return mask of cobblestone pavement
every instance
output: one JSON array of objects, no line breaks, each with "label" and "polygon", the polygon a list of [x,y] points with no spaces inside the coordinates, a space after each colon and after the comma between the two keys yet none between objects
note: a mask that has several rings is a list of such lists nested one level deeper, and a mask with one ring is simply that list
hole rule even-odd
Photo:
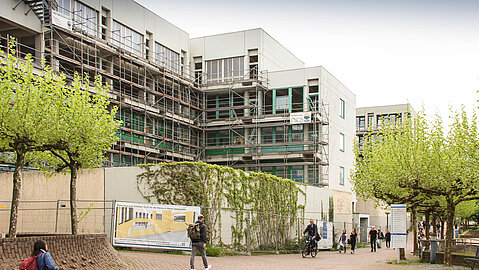
[{"label": "cobblestone pavement", "polygon": [[[233,270],[240,269],[254,270],[283,269],[362,269],[370,270],[401,269],[406,270],[415,269],[414,265],[408,267],[386,264],[386,261],[391,261],[395,259],[397,255],[397,251],[392,249],[380,249],[372,254],[368,248],[362,248],[357,250],[356,254],[345,253],[341,253],[330,251],[321,251],[316,258],[307,257],[303,259],[300,254],[276,255],[242,256],[208,257],[208,262],[214,270],[218,269],[229,269]],[[143,252],[121,251],[120,253],[136,266],[136,269],[146,269],[150,270],[163,269],[180,270],[189,269],[189,255],[177,255],[148,252]],[[195,261],[196,269],[203,269],[201,257],[197,256]],[[427,269],[423,267],[419,269]]]}]

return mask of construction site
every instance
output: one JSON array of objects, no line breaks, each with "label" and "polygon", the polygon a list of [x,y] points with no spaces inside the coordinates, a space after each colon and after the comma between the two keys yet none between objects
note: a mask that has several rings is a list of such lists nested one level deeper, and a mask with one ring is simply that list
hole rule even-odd
[{"label": "construction site", "polygon": [[[29,20],[35,15],[37,22],[33,30],[4,18],[0,22],[0,45],[3,52],[14,39],[18,58],[31,54],[41,69],[41,58],[56,71],[64,74],[70,80],[76,72],[80,76],[92,78],[98,75],[110,86],[111,105],[119,108],[117,118],[123,122],[116,135],[121,139],[107,152],[108,160],[104,166],[129,166],[146,163],[186,161],[201,161],[234,167],[248,171],[262,171],[299,182],[328,187],[330,175],[330,108],[338,109],[328,103],[340,101],[328,97],[328,84],[323,75],[305,76],[284,85],[272,75],[271,68],[266,64],[268,55],[262,48],[246,48],[243,53],[227,54],[212,58],[189,44],[183,49],[172,49],[158,40],[163,33],[135,30],[112,13],[112,7],[103,7],[98,0],[25,0],[2,2],[3,9],[12,9]],[[298,68],[308,73],[298,59],[297,63],[288,68]],[[354,137],[354,123],[348,132],[348,136]],[[276,67],[275,73],[283,71]]]}]

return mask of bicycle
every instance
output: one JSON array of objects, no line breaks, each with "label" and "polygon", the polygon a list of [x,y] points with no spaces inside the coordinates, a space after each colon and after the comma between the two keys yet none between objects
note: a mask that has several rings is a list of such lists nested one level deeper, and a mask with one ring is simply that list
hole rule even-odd
[{"label": "bicycle", "polygon": [[308,236],[302,248],[301,254],[302,256],[302,258],[306,258],[307,255],[310,254],[312,258],[315,258],[318,252],[318,248],[316,244],[315,240]]}]

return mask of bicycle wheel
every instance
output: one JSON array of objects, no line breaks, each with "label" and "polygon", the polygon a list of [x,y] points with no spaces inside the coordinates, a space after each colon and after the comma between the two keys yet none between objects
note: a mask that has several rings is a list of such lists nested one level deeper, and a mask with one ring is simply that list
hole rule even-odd
[{"label": "bicycle wheel", "polygon": [[307,254],[308,254],[307,252],[308,248],[307,243],[303,246],[301,254],[302,256],[302,258],[306,258]]},{"label": "bicycle wheel", "polygon": [[315,258],[318,253],[318,248],[316,247],[315,246],[311,252],[312,259],[313,258]]}]

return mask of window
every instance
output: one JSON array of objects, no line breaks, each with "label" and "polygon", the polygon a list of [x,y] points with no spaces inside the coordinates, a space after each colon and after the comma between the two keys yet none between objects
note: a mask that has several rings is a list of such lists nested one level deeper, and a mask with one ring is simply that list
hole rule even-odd
[{"label": "window", "polygon": [[117,46],[138,56],[143,57],[143,36],[137,32],[129,28],[114,20],[113,23],[112,37],[112,41],[113,45]]},{"label": "window", "polygon": [[276,99],[276,110],[287,110],[289,105],[289,97],[287,96],[277,96]]},{"label": "window", "polygon": [[377,115],[377,126],[379,129],[382,125],[391,124],[389,123],[395,124],[393,123],[401,122],[401,115],[399,114],[385,114],[381,115]]},{"label": "window", "polygon": [[340,165],[340,175],[339,184],[344,186],[345,182],[345,171],[344,167],[341,167]]},{"label": "window", "polygon": [[359,129],[364,129],[365,125],[365,117],[363,116],[357,116],[356,119],[356,128]]},{"label": "window", "polygon": [[344,119],[345,117],[345,101],[342,99],[340,99],[340,117]]},{"label": "window", "polygon": [[74,29],[85,33],[92,36],[97,36],[98,16],[98,12],[94,9],[90,8],[82,3],[75,0],[58,0],[58,11],[65,15],[69,18],[73,19],[73,27]]},{"label": "window", "polygon": [[179,53],[176,52],[158,43],[155,43],[156,63],[161,66],[175,73],[179,73],[180,69],[180,58]]},{"label": "window", "polygon": [[340,151],[343,151],[344,153],[345,149],[345,137],[343,133],[340,133],[340,140],[339,145]]},{"label": "window", "polygon": [[176,222],[185,223],[186,219],[186,215],[182,214],[177,214],[179,215],[174,215],[173,220],[173,222]]},{"label": "window", "polygon": [[206,65],[207,71],[206,69],[207,77],[209,82],[219,82],[237,80],[243,78],[244,74],[244,57],[233,57],[235,58],[230,58],[206,61]]},{"label": "window", "polygon": [[373,125],[374,114],[372,113],[368,113],[368,126],[370,129]]}]

